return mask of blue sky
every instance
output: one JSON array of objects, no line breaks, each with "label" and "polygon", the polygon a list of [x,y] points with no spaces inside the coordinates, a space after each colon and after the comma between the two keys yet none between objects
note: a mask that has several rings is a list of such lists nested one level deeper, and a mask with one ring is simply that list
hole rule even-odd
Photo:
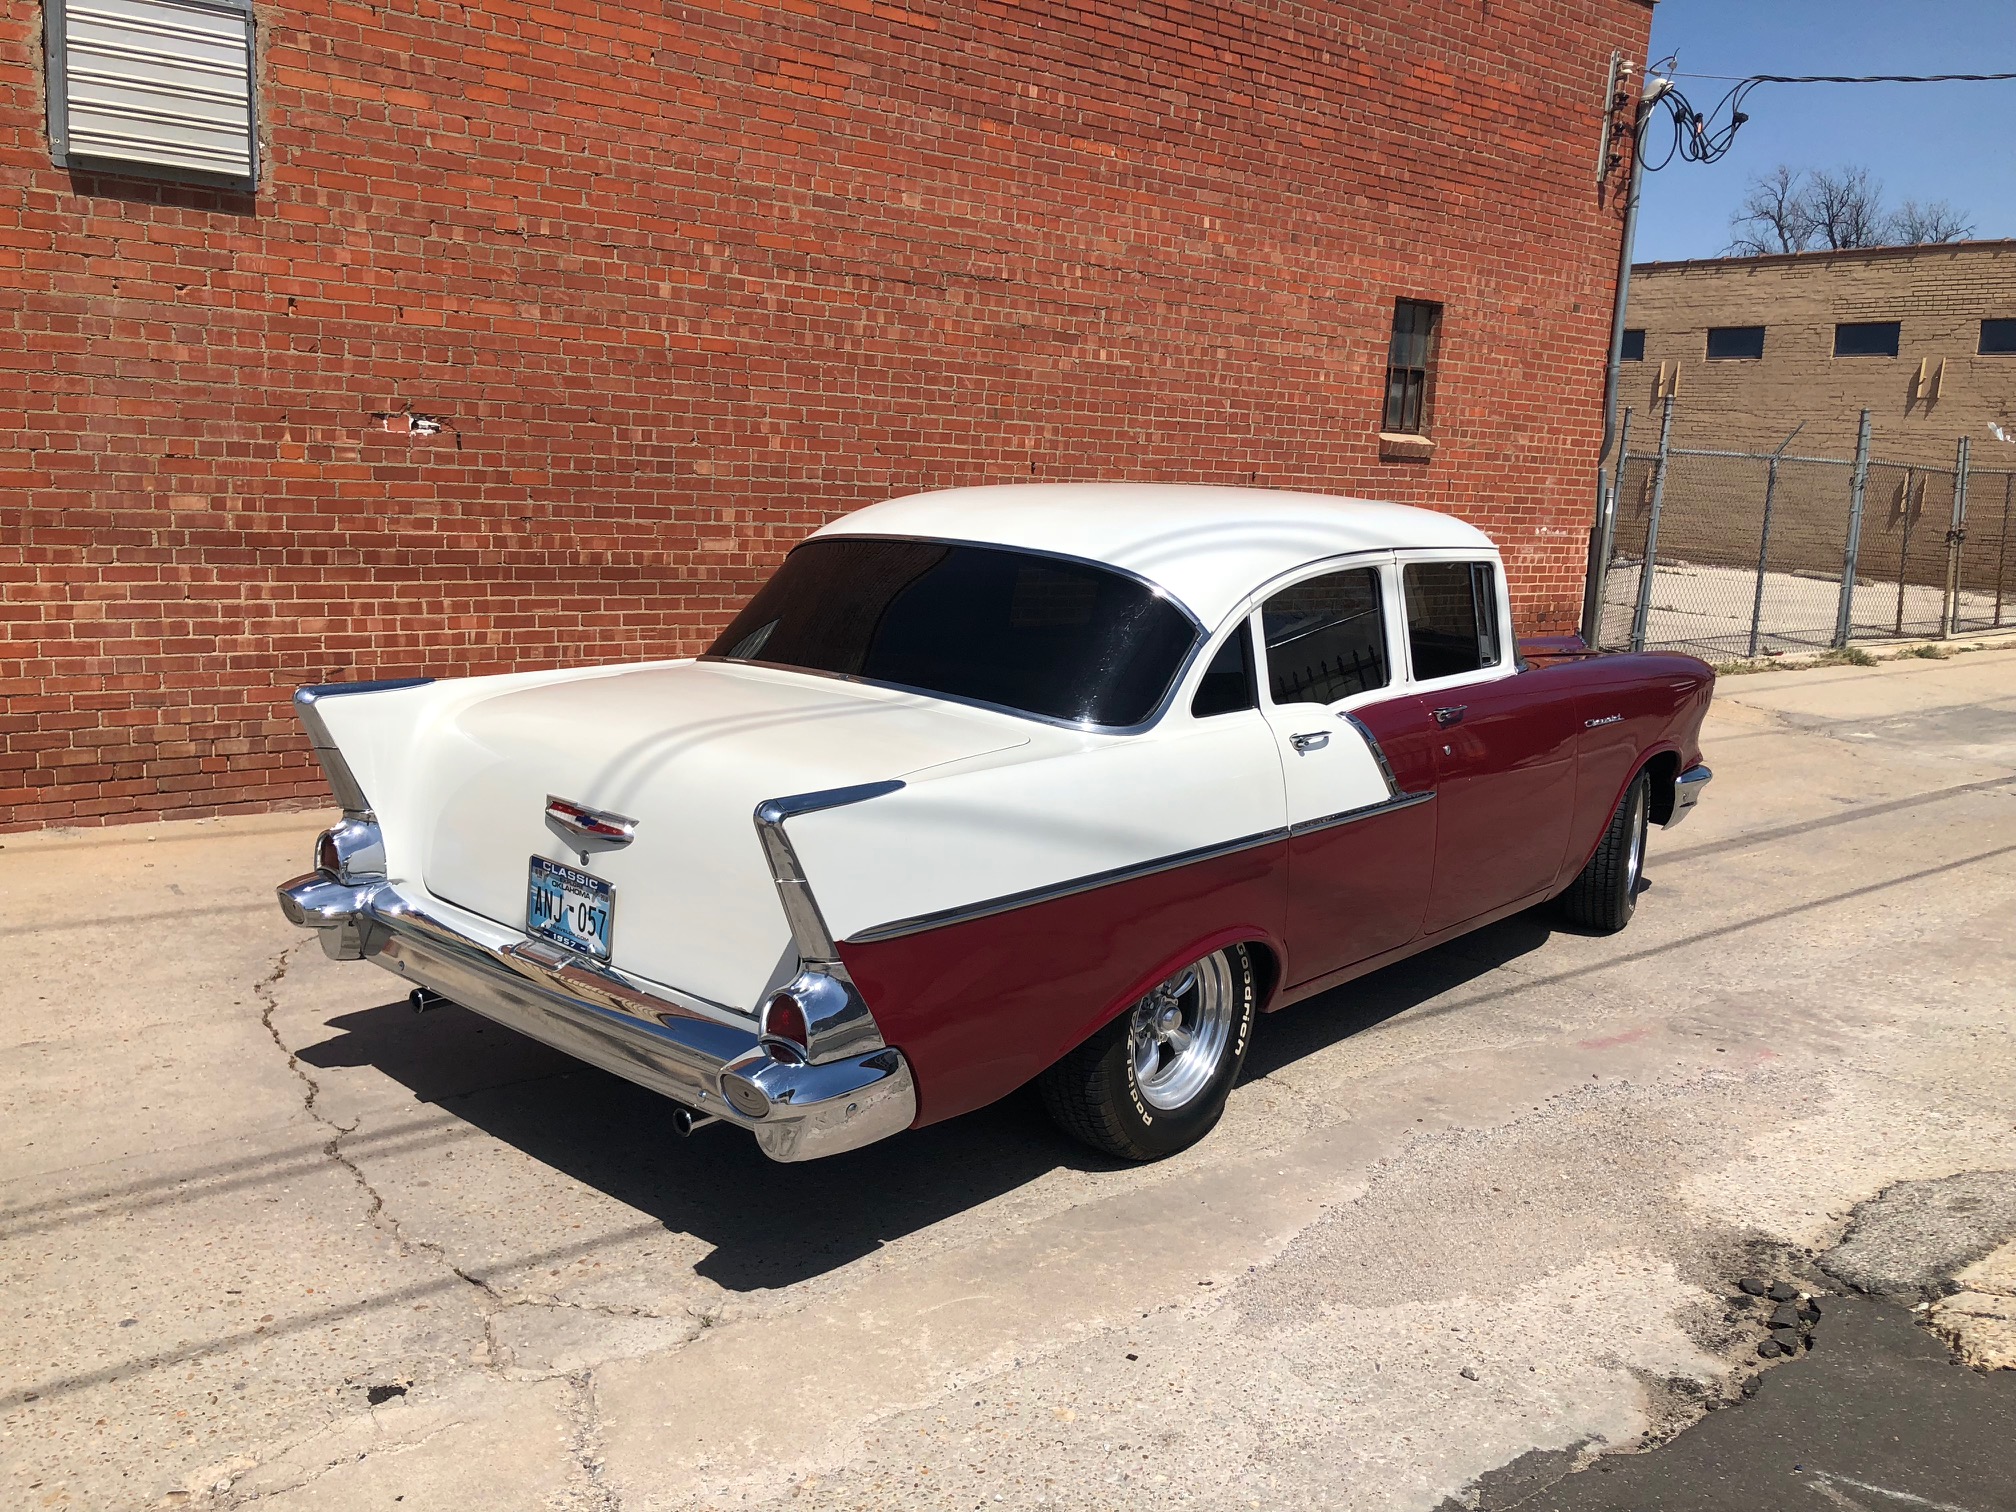
[{"label": "blue sky", "polygon": [[[1678,161],[1647,175],[1635,256],[1640,261],[1717,256],[1729,243],[1728,215],[1745,194],[1749,179],[1785,162],[1796,167],[1866,166],[1884,186],[1886,201],[1945,199],[1969,215],[1977,237],[2016,237],[2016,82],[1927,85],[1763,85],[1748,97],[1748,120],[1727,157],[1708,165]],[[1653,14],[1652,58],[1677,51],[1682,74],[1826,74],[2016,72],[2016,0],[1664,0]],[[1728,83],[1683,77],[1677,82],[1697,108],[1709,109],[1729,87]]]}]

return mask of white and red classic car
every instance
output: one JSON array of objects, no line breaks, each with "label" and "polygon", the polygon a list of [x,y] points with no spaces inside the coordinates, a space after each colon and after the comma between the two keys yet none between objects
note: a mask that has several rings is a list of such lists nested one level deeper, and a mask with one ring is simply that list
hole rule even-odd
[{"label": "white and red classic car", "polygon": [[1259,1012],[1281,1007],[1548,899],[1585,929],[1621,929],[1639,890],[1648,824],[1680,821],[1710,778],[1696,744],[1714,679],[1704,664],[1675,654],[1525,659],[1514,642],[1502,564],[1489,538],[1456,518],[1411,507],[1284,492],[1176,486],[1056,485],[963,489],[892,500],[834,521],[795,549],[706,654],[694,659],[469,678],[304,687],[295,702],[344,815],[316,844],[315,870],[279,888],[282,907],[337,959],[370,959],[428,999],[446,998],[677,1100],[682,1129],[714,1117],[746,1127],[780,1161],[818,1157],[981,1107],[1034,1079],[1061,1127],[1111,1155],[1148,1160],[1185,1148],[1217,1122]]}]

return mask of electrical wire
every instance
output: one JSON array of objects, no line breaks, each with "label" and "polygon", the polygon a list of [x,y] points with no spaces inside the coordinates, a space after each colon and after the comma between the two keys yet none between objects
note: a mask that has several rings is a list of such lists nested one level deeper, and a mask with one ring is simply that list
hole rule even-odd
[{"label": "electrical wire", "polygon": [[[1652,116],[1646,116],[1639,148],[1647,153],[1645,168],[1651,172],[1666,167],[1677,157],[1684,161],[1711,163],[1729,153],[1738,130],[1749,118],[1742,108],[1751,91],[1764,84],[1841,84],[1985,82],[2016,81],[2016,72],[1923,75],[1813,76],[1755,75],[1730,80],[1730,76],[1682,74],[1676,70],[1677,54],[1648,67],[1646,77],[1664,80],[1668,87],[1651,103],[1664,107],[1673,133],[1664,153],[1653,161],[1645,139],[1651,135]],[[1733,87],[1709,110],[1699,110],[1672,80],[1681,77],[1730,82]]]}]

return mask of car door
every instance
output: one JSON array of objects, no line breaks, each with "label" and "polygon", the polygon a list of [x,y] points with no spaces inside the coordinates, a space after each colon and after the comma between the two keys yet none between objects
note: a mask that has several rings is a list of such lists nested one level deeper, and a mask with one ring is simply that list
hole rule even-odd
[{"label": "car door", "polygon": [[1428,782],[1433,758],[1423,740],[1403,749],[1398,772],[1370,725],[1409,721],[1408,698],[1396,680],[1395,596],[1390,556],[1320,567],[1269,589],[1252,620],[1262,648],[1262,708],[1273,731],[1283,772],[1290,834],[1288,899],[1283,922],[1291,986],[1309,982],[1411,941],[1420,931],[1431,876],[1436,821]]},{"label": "car door", "polygon": [[1560,667],[1520,670],[1508,631],[1509,613],[1497,562],[1441,552],[1399,563],[1408,669],[1434,755],[1437,818],[1434,875],[1423,928],[1433,934],[1552,889],[1566,851],[1575,800],[1577,716],[1575,679]]}]

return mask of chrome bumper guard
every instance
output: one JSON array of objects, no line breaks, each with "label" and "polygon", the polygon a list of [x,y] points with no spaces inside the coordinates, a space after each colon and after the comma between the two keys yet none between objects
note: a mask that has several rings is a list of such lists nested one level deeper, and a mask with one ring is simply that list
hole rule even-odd
[{"label": "chrome bumper guard", "polygon": [[1680,773],[1675,781],[1672,811],[1662,827],[1670,828],[1680,823],[1698,802],[1713,775],[1707,765],[1696,765]]},{"label": "chrome bumper guard", "polygon": [[709,1019],[615,971],[553,946],[526,939],[495,948],[457,930],[378,878],[346,882],[321,869],[281,884],[276,893],[289,922],[318,931],[325,953],[338,960],[369,959],[407,981],[695,1110],[748,1128],[768,1157],[791,1163],[864,1146],[908,1127],[917,1115],[914,1076],[900,1051],[886,1045],[814,1064],[779,1058],[760,1041],[757,1030]]}]

